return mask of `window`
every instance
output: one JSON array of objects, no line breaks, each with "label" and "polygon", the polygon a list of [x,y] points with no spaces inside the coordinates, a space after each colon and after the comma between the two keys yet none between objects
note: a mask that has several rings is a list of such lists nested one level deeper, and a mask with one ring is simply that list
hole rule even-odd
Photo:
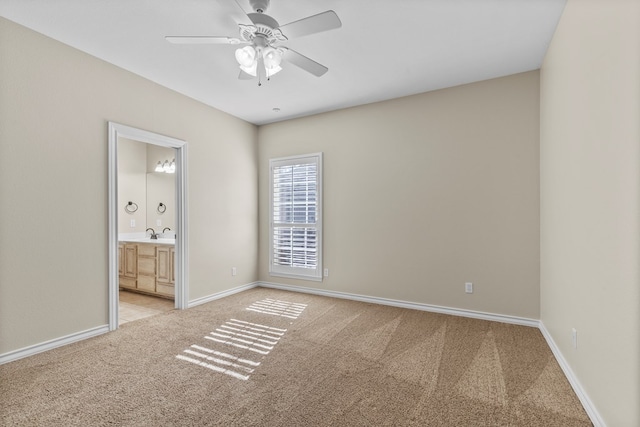
[{"label": "window", "polygon": [[275,159],[270,160],[270,275],[322,281],[322,222],[321,218],[322,194],[321,188],[322,178],[322,153]]}]

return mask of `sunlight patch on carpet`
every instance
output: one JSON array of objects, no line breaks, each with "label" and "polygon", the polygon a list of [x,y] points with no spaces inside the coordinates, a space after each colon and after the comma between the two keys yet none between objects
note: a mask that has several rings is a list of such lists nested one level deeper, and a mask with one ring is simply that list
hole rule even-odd
[{"label": "sunlight patch on carpet", "polygon": [[208,363],[204,361],[181,355],[177,355],[176,358],[196,364],[196,365],[210,369],[216,372],[223,373],[242,380],[248,380],[251,375],[243,375],[239,373],[232,370],[227,369]]},{"label": "sunlight patch on carpet", "polygon": [[297,319],[308,305],[299,303],[295,303],[267,298],[260,301],[255,302],[248,307],[247,310],[270,315],[280,316],[292,319]]},{"label": "sunlight patch on carpet", "polygon": [[264,357],[270,353],[278,342],[284,335],[288,329],[277,328],[266,325],[254,323],[232,318],[203,338],[213,342],[209,345],[223,345],[226,351],[219,351],[215,349],[195,344],[184,350],[182,354],[176,356],[176,358],[241,380],[247,381],[261,363],[251,359],[257,354]]},{"label": "sunlight patch on carpet", "polygon": [[263,325],[232,319],[211,333],[205,338],[210,340],[263,354],[268,354],[274,347],[287,329],[275,328]]}]

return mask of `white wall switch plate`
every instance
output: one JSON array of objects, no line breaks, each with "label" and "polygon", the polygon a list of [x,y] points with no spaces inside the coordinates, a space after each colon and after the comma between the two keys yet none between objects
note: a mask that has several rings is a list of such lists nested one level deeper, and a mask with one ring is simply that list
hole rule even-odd
[{"label": "white wall switch plate", "polygon": [[130,222],[130,226],[131,228],[135,228],[136,227],[136,223],[135,219],[131,219]]},{"label": "white wall switch plate", "polygon": [[237,272],[237,271],[236,267],[232,267],[232,276],[236,276]]},{"label": "white wall switch plate", "polygon": [[465,285],[465,293],[473,293],[473,283],[469,282],[466,282]]},{"label": "white wall switch plate", "polygon": [[572,347],[575,349],[577,349],[577,330],[574,328],[572,328],[571,335]]},{"label": "white wall switch plate", "polygon": [[157,219],[156,222],[156,226],[160,226],[162,225],[162,221],[161,219]]},{"label": "white wall switch plate", "polygon": [[329,270],[328,268],[324,268],[324,277],[328,277],[329,275]]}]

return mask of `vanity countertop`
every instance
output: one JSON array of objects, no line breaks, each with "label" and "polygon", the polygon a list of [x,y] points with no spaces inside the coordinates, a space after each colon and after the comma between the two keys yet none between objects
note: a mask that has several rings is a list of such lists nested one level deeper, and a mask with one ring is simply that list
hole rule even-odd
[{"label": "vanity countertop", "polygon": [[152,239],[148,236],[144,238],[123,238],[119,239],[120,242],[141,243],[157,244],[164,245],[175,245],[175,238],[164,238]]}]

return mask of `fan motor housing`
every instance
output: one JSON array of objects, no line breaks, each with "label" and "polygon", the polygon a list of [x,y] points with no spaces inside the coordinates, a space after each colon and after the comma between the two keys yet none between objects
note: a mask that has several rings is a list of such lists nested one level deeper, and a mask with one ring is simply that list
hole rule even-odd
[{"label": "fan motor housing", "polygon": [[255,33],[252,28],[240,25],[240,33],[242,38],[247,41],[251,41],[255,38],[261,36],[266,39],[269,43],[273,43],[277,41],[286,41],[287,39],[278,28],[279,24],[275,19],[268,15],[259,13],[251,13],[247,15],[255,25]]},{"label": "fan motor housing", "polygon": [[269,7],[270,1],[271,0],[250,0],[250,4],[254,11],[258,13],[264,13],[267,9]]}]

